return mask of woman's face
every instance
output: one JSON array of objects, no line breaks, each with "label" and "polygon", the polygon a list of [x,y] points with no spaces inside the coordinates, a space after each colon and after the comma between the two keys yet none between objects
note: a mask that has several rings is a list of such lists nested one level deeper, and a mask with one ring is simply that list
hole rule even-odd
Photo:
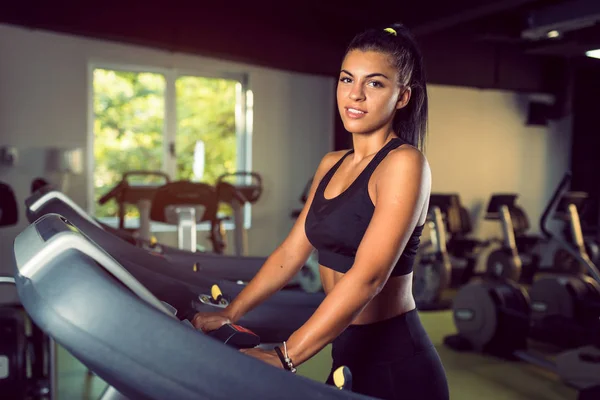
[{"label": "woman's face", "polygon": [[410,90],[400,86],[398,73],[387,54],[374,51],[351,50],[346,56],[343,62],[337,88],[337,99],[338,109],[346,130],[352,133],[370,133],[391,123],[396,110],[405,106],[410,98]]}]

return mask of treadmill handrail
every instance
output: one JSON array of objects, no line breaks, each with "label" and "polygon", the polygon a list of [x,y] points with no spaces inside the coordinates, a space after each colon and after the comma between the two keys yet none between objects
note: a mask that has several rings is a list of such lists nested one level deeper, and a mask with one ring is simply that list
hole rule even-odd
[{"label": "treadmill handrail", "polygon": [[0,284],[15,284],[15,280],[13,277],[5,276],[0,276]]},{"label": "treadmill handrail", "polygon": [[236,172],[225,173],[221,175],[217,178],[217,184],[223,181],[224,178],[231,176],[250,176],[254,178],[258,181],[259,186],[262,188],[262,179],[261,175],[255,172],[251,171],[234,171]]},{"label": "treadmill handrail", "polygon": [[[71,199],[62,192],[55,189],[52,189],[33,201],[28,207],[28,211],[35,214],[41,208],[52,201],[58,201],[64,203],[80,216],[84,219],[101,229],[105,229],[93,218],[92,218],[80,207]],[[26,203],[30,203],[28,198]]]},{"label": "treadmill handrail", "polygon": [[139,175],[142,176],[155,176],[164,178],[166,183],[170,182],[170,178],[169,175],[161,171],[143,170],[137,170],[133,171],[128,171],[123,174],[122,181],[123,181],[127,182],[127,178],[131,176]]},{"label": "treadmill handrail", "polygon": [[220,193],[221,189],[221,185],[225,184],[230,186],[233,190],[234,198],[239,202],[243,204],[247,202],[246,196],[239,190],[244,188],[232,183],[225,181],[224,178],[232,176],[250,176],[258,181],[258,185],[253,185],[258,192],[257,199],[262,195],[263,189],[263,181],[261,175],[255,172],[249,171],[235,171],[237,172],[227,173],[223,174],[218,177],[216,182],[215,187],[217,191],[217,198],[221,199],[222,197]]},{"label": "treadmill handrail", "polygon": [[562,195],[567,189],[567,188],[570,183],[572,175],[570,171],[566,172],[557,188],[556,189],[550,201],[542,214],[540,221],[540,228],[545,237],[549,239],[556,238],[548,228],[547,223],[552,213],[558,204]]}]

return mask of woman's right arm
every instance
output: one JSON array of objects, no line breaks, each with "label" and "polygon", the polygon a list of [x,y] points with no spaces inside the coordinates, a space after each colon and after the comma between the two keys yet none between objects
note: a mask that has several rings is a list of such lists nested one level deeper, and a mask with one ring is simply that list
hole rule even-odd
[{"label": "woman's right arm", "polygon": [[313,249],[305,233],[305,220],[314,196],[315,191],[325,173],[332,167],[339,158],[341,152],[332,152],[324,156],[319,165],[313,179],[307,200],[300,214],[287,237],[268,258],[255,276],[242,291],[229,305],[225,310],[225,314],[233,323],[285,286],[300,270],[310,255]]}]

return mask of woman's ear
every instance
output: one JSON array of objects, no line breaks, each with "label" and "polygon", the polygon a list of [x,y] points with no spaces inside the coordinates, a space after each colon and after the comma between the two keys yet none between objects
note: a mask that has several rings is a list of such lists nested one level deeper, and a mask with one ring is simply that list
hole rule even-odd
[{"label": "woman's ear", "polygon": [[407,87],[403,88],[397,102],[396,109],[400,109],[405,107],[409,102],[411,95],[412,91],[410,87]]}]

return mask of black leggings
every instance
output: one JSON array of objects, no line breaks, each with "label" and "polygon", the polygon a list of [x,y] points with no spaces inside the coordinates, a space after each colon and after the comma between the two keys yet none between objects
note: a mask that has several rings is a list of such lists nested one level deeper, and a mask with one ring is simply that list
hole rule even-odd
[{"label": "black leggings", "polygon": [[339,336],[334,341],[332,345],[333,366],[326,383],[333,384],[333,371],[343,365],[350,368],[352,375],[352,391],[377,398],[410,400],[414,399],[441,400],[449,400],[449,391],[444,369],[437,352],[422,325],[417,311],[413,310],[390,319],[366,325],[351,325]]}]

